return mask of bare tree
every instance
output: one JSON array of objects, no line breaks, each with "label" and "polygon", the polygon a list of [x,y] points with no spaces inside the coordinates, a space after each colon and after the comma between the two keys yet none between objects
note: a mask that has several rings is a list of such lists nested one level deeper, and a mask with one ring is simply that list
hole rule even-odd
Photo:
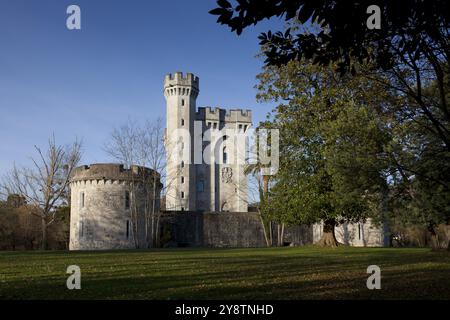
[{"label": "bare tree", "polygon": [[29,167],[19,167],[15,165],[11,171],[4,178],[0,187],[0,192],[6,195],[15,194],[25,198],[27,203],[37,209],[29,212],[39,217],[41,222],[42,238],[41,249],[47,249],[47,232],[48,228],[55,220],[58,211],[57,208],[62,205],[69,205],[68,188],[72,171],[78,164],[81,158],[81,142],[77,140],[68,146],[57,145],[54,136],[48,140],[48,149],[44,152],[40,147],[34,146],[39,156],[31,158],[33,165]]},{"label": "bare tree", "polygon": [[[143,214],[145,218],[145,232],[149,247],[159,246],[159,227],[161,215],[160,204],[161,194],[165,194],[165,190],[170,186],[172,182],[167,180],[166,171],[166,147],[164,122],[160,117],[154,121],[146,121],[144,125],[140,125],[136,122],[129,119],[124,125],[113,129],[109,140],[104,147],[104,151],[115,160],[127,166],[136,165],[144,167],[148,167],[159,173],[149,176],[144,173],[138,176],[139,181],[132,181],[132,189],[138,186],[145,188],[143,191],[148,196],[144,200],[144,205],[140,208],[135,205],[132,206],[133,212],[132,222],[134,225],[134,230],[137,230],[138,215]],[[161,184],[161,180],[165,182],[165,187]],[[143,210],[143,212],[138,212],[138,210]]]}]

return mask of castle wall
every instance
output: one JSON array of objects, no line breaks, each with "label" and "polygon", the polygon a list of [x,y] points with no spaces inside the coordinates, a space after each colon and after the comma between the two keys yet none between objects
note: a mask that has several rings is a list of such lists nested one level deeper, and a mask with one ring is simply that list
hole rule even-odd
[{"label": "castle wall", "polygon": [[[346,222],[335,227],[335,234],[337,241],[346,245],[361,247],[373,247],[388,246],[388,237],[387,228],[385,224],[376,225],[371,219],[367,219],[365,222],[351,223]],[[322,222],[317,224],[313,225],[313,242],[315,243],[319,241],[322,235]]]},{"label": "castle wall", "polygon": [[[255,212],[234,212],[212,213],[184,212],[168,212],[163,215],[161,224],[163,230],[170,232],[170,239],[166,239],[165,246],[192,247],[266,247],[266,243],[264,233],[259,214]],[[292,226],[285,229],[285,245],[303,245],[312,244],[312,228],[307,226]],[[276,226],[274,226],[274,243],[277,243],[276,234]]]}]

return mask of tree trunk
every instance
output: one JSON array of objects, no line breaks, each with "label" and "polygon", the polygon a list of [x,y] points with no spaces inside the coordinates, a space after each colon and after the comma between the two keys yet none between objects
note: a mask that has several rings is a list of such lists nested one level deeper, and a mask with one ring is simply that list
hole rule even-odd
[{"label": "tree trunk", "polygon": [[317,242],[317,245],[321,246],[332,247],[337,247],[339,244],[335,236],[335,230],[336,221],[333,219],[328,219],[324,221],[323,232],[321,239]]},{"label": "tree trunk", "polygon": [[263,230],[264,236],[266,243],[267,247],[270,247],[270,243],[267,231],[267,225],[264,220],[261,214],[260,210],[258,210],[258,211],[260,218],[261,223]]},{"label": "tree trunk", "polygon": [[45,217],[43,217],[41,218],[42,236],[41,249],[43,250],[47,250],[47,223]]},{"label": "tree trunk", "polygon": [[156,218],[155,236],[155,247],[159,248],[160,246],[159,228],[160,218],[160,214],[159,212]]},{"label": "tree trunk", "polygon": [[269,226],[269,236],[270,246],[273,246],[274,242],[273,244],[273,225],[271,221],[270,220],[268,224]]},{"label": "tree trunk", "polygon": [[281,225],[277,223],[277,246],[280,247],[281,245]]},{"label": "tree trunk", "polygon": [[431,235],[431,246],[432,250],[436,250],[439,249],[439,241],[438,236],[435,229],[434,225],[430,224],[429,224],[427,228]]}]

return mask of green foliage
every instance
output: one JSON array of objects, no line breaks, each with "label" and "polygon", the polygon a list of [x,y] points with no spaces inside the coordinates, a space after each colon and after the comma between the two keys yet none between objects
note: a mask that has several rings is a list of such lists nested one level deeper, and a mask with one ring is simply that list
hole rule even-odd
[{"label": "green foliage", "polygon": [[[233,6],[227,1],[220,0],[210,14],[218,16],[217,22],[226,25],[239,35],[245,29],[266,19],[278,17],[287,21],[307,25],[312,22],[320,25],[320,30],[316,32],[301,31],[297,28],[288,28],[278,31],[272,30],[258,36],[268,65],[283,65],[290,61],[308,59],[325,66],[335,62],[341,72],[355,71],[355,62],[370,61],[383,69],[391,68],[399,54],[411,56],[415,62],[419,62],[424,54],[430,56],[430,50],[439,49],[438,58],[448,59],[450,50],[448,40],[450,17],[450,6],[447,0],[406,0],[399,3],[389,0],[334,1],[330,0],[311,1],[301,0],[239,0]],[[374,4],[380,7],[381,28],[369,30],[367,26],[367,8]]]},{"label": "green foliage", "polygon": [[280,129],[280,170],[276,177],[276,182],[270,193],[270,206],[276,220],[290,224],[304,223],[309,224],[325,220],[338,220],[356,221],[370,217],[379,217],[381,200],[386,189],[386,172],[388,165],[386,159],[385,148],[390,138],[385,129],[386,125],[371,106],[379,100],[377,84],[360,78],[339,78],[331,67],[322,67],[306,62],[293,62],[281,67],[268,67],[258,77],[260,81],[258,98],[263,101],[278,101],[279,105],[268,120],[261,126]]}]

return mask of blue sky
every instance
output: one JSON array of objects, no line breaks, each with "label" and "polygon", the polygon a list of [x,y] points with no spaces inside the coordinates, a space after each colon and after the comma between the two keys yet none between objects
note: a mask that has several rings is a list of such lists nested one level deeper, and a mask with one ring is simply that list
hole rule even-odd
[{"label": "blue sky", "polygon": [[[114,1],[98,0],[35,0],[0,0],[0,176],[10,169],[14,162],[21,165],[29,163],[29,156],[35,155],[34,145],[45,147],[49,137],[54,133],[58,144],[67,144],[77,137],[83,139],[84,147],[83,164],[111,161],[102,149],[113,127],[121,126],[128,118],[135,120],[165,118],[165,102],[162,92],[164,74],[176,71],[191,72],[200,77],[200,93],[197,105],[253,109],[255,123],[263,119],[273,106],[255,102],[255,77],[261,70],[263,62],[255,57],[259,50],[257,37],[260,32],[282,27],[283,22],[277,19],[268,21],[246,31],[238,37],[226,27],[216,23],[216,17],[208,14],[209,10],[215,7],[215,0],[175,0],[167,1],[145,0],[118,0]],[[81,7],[82,30],[71,31],[66,28],[66,9],[72,3]]]}]

